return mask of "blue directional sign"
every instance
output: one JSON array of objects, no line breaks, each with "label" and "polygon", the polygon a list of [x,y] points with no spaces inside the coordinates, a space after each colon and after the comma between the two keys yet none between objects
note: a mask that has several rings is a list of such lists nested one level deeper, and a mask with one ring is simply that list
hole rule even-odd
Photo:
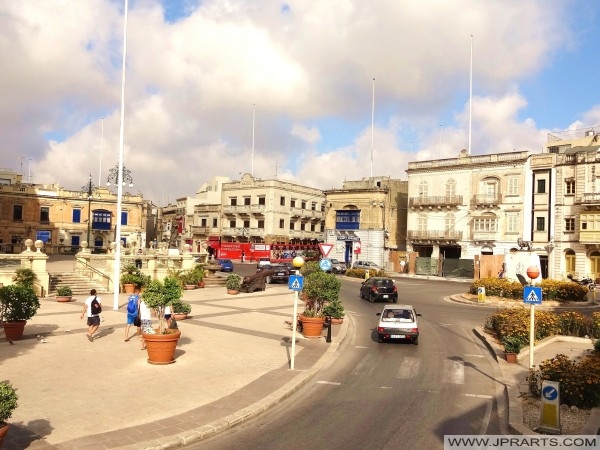
[{"label": "blue directional sign", "polygon": [[545,400],[554,400],[558,397],[558,393],[557,389],[553,386],[545,386],[543,389],[542,394]]},{"label": "blue directional sign", "polygon": [[524,286],[524,304],[530,304],[534,305],[538,304],[542,304],[542,288],[540,287],[528,286]]},{"label": "blue directional sign", "polygon": [[332,264],[331,260],[327,258],[324,258],[320,260],[319,265],[322,271],[328,272],[332,268]]},{"label": "blue directional sign", "polygon": [[300,275],[290,275],[289,280],[288,286],[290,290],[299,291],[303,290],[303,283],[304,277]]}]

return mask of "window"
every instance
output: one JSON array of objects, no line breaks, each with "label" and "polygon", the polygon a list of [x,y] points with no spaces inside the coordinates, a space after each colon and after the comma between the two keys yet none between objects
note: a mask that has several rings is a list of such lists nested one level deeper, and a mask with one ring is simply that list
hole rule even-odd
[{"label": "window", "polygon": [[251,203],[251,197],[244,197],[244,205],[249,206]]},{"label": "window", "polygon": [[212,227],[215,228],[218,226],[218,220],[217,218],[213,218],[213,222]]},{"label": "window", "polygon": [[237,198],[235,197],[230,197],[230,206],[237,206]]},{"label": "window", "polygon": [[207,225],[207,220],[208,219],[204,218],[202,219],[201,220],[201,227],[206,227]]},{"label": "window", "polygon": [[313,232],[317,231],[316,230],[316,224],[312,223],[311,222],[311,227],[310,231]]},{"label": "window", "polygon": [[266,200],[264,196],[260,196],[262,197],[258,197],[258,204],[260,205],[264,205],[266,204]]},{"label": "window", "polygon": [[520,231],[519,220],[519,213],[508,213],[507,216],[507,233],[517,233]]},{"label": "window", "polygon": [[23,219],[23,206],[21,205],[13,205],[13,221],[22,221]]},{"label": "window", "polygon": [[250,220],[244,220],[243,223],[243,227],[246,228],[250,228]]},{"label": "window", "polygon": [[419,197],[423,198],[428,196],[428,183],[425,181],[421,181],[419,185]]},{"label": "window", "polygon": [[451,198],[455,196],[456,190],[456,184],[455,180],[451,179],[447,181],[445,189],[446,193],[446,197]]},{"label": "window", "polygon": [[112,215],[110,211],[102,210],[96,210],[98,211],[93,211],[92,216],[92,229],[97,230],[110,230],[111,228]]},{"label": "window", "polygon": [[45,224],[49,224],[50,219],[49,216],[50,208],[48,207],[41,207],[40,212],[40,223]]},{"label": "window", "polygon": [[236,221],[234,220],[230,220],[229,223],[229,227],[231,228],[235,228],[236,226]]},{"label": "window", "polygon": [[343,230],[358,230],[360,227],[360,210],[336,210],[336,229]]},{"label": "window", "polygon": [[285,228],[285,221],[284,219],[280,219],[279,222],[279,228],[281,229]]},{"label": "window", "polygon": [[518,195],[519,193],[519,181],[518,177],[510,177],[508,180],[508,188],[507,195]]},{"label": "window", "polygon": [[121,225],[128,225],[128,212],[124,211],[122,211],[121,214]]},{"label": "window", "polygon": [[260,229],[264,229],[264,219],[262,219],[257,221],[257,227]]},{"label": "window", "polygon": [[537,182],[537,189],[536,193],[541,194],[547,193],[546,192],[546,180],[544,179],[538,179]]},{"label": "window", "polygon": [[565,218],[564,229],[565,232],[574,232],[575,230],[575,218],[571,217],[572,218]]},{"label": "window", "polygon": [[545,217],[537,217],[536,220],[536,230],[534,231],[545,231]]},{"label": "window", "polygon": [[306,225],[305,223],[301,223],[301,225],[300,229],[303,231],[305,231],[305,225]]},{"label": "window", "polygon": [[316,211],[317,209],[317,204],[316,202],[312,202],[311,209],[312,211]]},{"label": "window", "polygon": [[281,206],[285,206],[286,202],[285,203],[285,198],[286,197],[282,196],[280,198],[280,204]]},{"label": "window", "polygon": [[301,203],[301,209],[305,210],[306,208],[306,201],[303,200]]},{"label": "window", "polygon": [[473,230],[477,232],[497,232],[497,220],[495,217],[485,218],[482,217],[474,219],[473,224]]},{"label": "window", "polygon": [[72,212],[72,222],[75,223],[80,223],[81,221],[81,209],[73,209]]},{"label": "window", "polygon": [[427,230],[427,216],[425,215],[420,215],[418,218],[418,224],[417,224],[419,233],[420,232],[426,232]]},{"label": "window", "polygon": [[289,230],[294,230],[294,222],[290,221],[289,226]]},{"label": "window", "polygon": [[576,256],[574,251],[570,249],[566,251],[565,256],[565,261],[566,271],[572,274],[575,270],[576,265],[575,264],[576,260]]},{"label": "window", "polygon": [[600,214],[580,214],[580,230],[584,231],[587,230],[591,231],[600,230]]},{"label": "window", "polygon": [[447,214],[444,220],[445,220],[445,231],[450,231],[454,230],[455,226],[455,217],[453,213],[448,213],[450,214]]},{"label": "window", "polygon": [[292,198],[290,201],[290,207],[295,208],[296,206],[296,199]]},{"label": "window", "polygon": [[575,193],[575,180],[573,179],[568,179],[570,180],[565,180],[565,194],[568,195],[574,195]]}]

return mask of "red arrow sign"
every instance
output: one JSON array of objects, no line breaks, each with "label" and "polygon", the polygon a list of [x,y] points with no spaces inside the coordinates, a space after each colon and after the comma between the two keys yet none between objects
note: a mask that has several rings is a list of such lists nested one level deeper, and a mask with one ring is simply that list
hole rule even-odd
[{"label": "red arrow sign", "polygon": [[320,243],[319,246],[320,251],[323,257],[327,257],[332,249],[333,248],[333,244],[324,244]]}]

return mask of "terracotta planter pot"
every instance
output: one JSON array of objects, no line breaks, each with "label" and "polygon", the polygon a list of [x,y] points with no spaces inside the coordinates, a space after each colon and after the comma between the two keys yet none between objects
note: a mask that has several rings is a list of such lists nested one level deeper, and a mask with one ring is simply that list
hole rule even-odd
[{"label": "terracotta planter pot", "polygon": [[506,361],[509,363],[517,363],[517,353],[512,353],[507,352],[505,355]]},{"label": "terracotta planter pot", "polygon": [[204,288],[205,286],[205,282],[203,281],[199,281],[198,283],[198,287],[200,288]]},{"label": "terracotta planter pot", "polygon": [[181,320],[185,320],[188,316],[188,314],[186,313],[173,313],[173,315],[172,315],[177,321]]},{"label": "terracotta planter pot", "polygon": [[307,338],[316,338],[321,336],[323,330],[324,318],[322,317],[308,317],[301,315],[300,319],[302,323],[302,334]]},{"label": "terracotta planter pot", "polygon": [[72,296],[56,296],[56,301],[59,302],[71,302],[72,298]]},{"label": "terracotta planter pot", "polygon": [[196,289],[196,285],[184,285],[184,289],[187,290],[192,290]]},{"label": "terracotta planter pot", "polygon": [[331,323],[334,325],[339,325],[343,323],[343,318],[331,318]]},{"label": "terracotta planter pot", "polygon": [[125,293],[129,294],[133,294],[135,291],[135,284],[124,284],[123,287]]},{"label": "terracotta planter pot", "polygon": [[238,290],[228,289],[227,290],[227,294],[234,295],[240,294]]},{"label": "terracotta planter pot", "polygon": [[10,342],[20,340],[22,337],[24,332],[24,328],[27,321],[23,320],[24,321],[8,322],[4,322],[3,326],[5,333],[6,339]]},{"label": "terracotta planter pot", "polygon": [[174,355],[178,340],[182,334],[178,330],[177,332],[163,335],[159,334],[144,334],[142,335],[145,342],[148,356],[148,362],[152,364],[161,365],[170,364],[175,362]]},{"label": "terracotta planter pot", "polygon": [[8,424],[1,425],[3,424],[0,421],[0,449],[4,448],[3,446],[3,442],[5,437],[7,433],[9,428]]}]

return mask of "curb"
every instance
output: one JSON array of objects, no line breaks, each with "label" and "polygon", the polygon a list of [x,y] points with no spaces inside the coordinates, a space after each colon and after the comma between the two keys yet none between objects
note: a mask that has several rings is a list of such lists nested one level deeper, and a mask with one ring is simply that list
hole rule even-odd
[{"label": "curb", "polygon": [[154,450],[176,448],[198,442],[215,436],[262,414],[280,403],[302,387],[320,370],[334,359],[340,346],[345,339],[347,334],[349,318],[346,314],[346,319],[341,325],[336,342],[331,342],[325,352],[309,370],[301,371],[291,380],[268,396],[229,415],[205,425],[173,435],[140,443],[117,447],[120,450]]}]

